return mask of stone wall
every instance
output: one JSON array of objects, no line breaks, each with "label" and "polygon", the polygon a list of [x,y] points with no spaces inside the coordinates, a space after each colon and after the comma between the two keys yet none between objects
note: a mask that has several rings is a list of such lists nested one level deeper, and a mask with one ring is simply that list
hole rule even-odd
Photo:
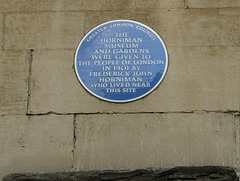
[{"label": "stone wall", "polygon": [[[177,166],[205,166],[209,165],[230,166],[239,169],[239,123],[240,101],[240,0],[130,0],[0,0],[0,157],[0,181],[5,174],[16,172],[48,172],[78,170],[102,170],[106,169],[119,170],[128,170],[150,168],[165,168]],[[169,58],[169,66],[165,79],[156,90],[146,97],[134,102],[121,104],[111,103],[100,100],[92,96],[79,84],[73,68],[74,54],[80,40],[92,28],[104,22],[117,19],[128,19],[138,21],[147,25],[153,29],[161,36],[167,47]]]}]

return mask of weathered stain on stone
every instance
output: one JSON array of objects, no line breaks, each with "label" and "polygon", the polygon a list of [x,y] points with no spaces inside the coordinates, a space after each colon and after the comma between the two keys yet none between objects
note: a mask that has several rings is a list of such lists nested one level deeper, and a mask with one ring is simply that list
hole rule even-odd
[{"label": "weathered stain on stone", "polygon": [[3,181],[26,181],[24,180],[33,181],[63,181],[61,180],[70,181],[161,181],[170,180],[183,181],[187,180],[206,181],[214,180],[215,181],[237,181],[237,176],[233,168],[229,167],[211,166],[206,167],[178,167],[169,169],[155,170],[147,170],[147,169],[131,171],[105,171],[73,172],[46,173],[24,174],[11,174],[5,177],[4,177]]},{"label": "weathered stain on stone", "polygon": [[73,115],[56,115],[34,116],[12,116],[6,116],[0,117],[0,181],[3,176],[9,173],[20,172],[24,172],[27,170],[31,172],[43,172],[52,171],[50,172],[70,170],[72,165],[72,151],[71,153],[73,147],[72,143],[73,127]]},{"label": "weathered stain on stone", "polygon": [[240,37],[240,32],[238,28],[240,25],[240,8],[232,9],[225,8],[227,9],[187,9],[189,10],[178,9],[169,11],[165,10],[161,11],[152,11],[147,18],[147,25],[154,29],[163,39],[167,46],[206,46],[204,47],[213,46],[239,46],[240,42],[239,35]]},{"label": "weathered stain on stone", "polygon": [[28,51],[18,51],[12,50],[14,51],[0,51],[0,115],[7,115],[22,114],[22,115],[26,114],[27,97],[28,75],[29,55]]},{"label": "weathered stain on stone", "polygon": [[203,112],[202,114],[192,113],[188,114],[184,113],[154,114],[112,114],[76,115],[76,143],[74,165],[75,170],[102,170],[111,169],[118,170],[125,169],[173,167],[177,164],[183,166],[194,165],[198,166],[211,165],[234,165],[236,157],[232,152],[235,148],[235,138],[234,134],[235,126],[238,122],[238,118],[231,114],[215,113],[207,113]]},{"label": "weathered stain on stone", "polygon": [[129,1],[123,0],[40,0],[42,1],[36,0],[0,0],[0,12],[26,12],[57,11],[79,11],[102,10],[112,10],[112,9],[120,11],[126,8],[128,11],[137,10],[142,10],[142,11],[150,9],[173,8],[183,8],[184,4],[184,0],[147,0],[149,1],[143,0],[138,0],[137,2],[134,0],[127,0]]},{"label": "weathered stain on stone", "polygon": [[5,33],[4,44],[6,49],[75,49],[80,39],[83,35],[84,22],[83,17],[84,19],[83,13],[79,12],[63,12],[61,13],[57,12],[49,13],[43,12],[41,13],[35,13],[27,14],[29,13],[21,14],[10,14],[6,15],[5,28]]},{"label": "weathered stain on stone", "polygon": [[240,7],[240,1],[238,0],[229,0],[231,1],[227,0],[184,0],[186,1],[185,4],[187,6],[190,8],[230,8],[228,7],[235,8]]}]

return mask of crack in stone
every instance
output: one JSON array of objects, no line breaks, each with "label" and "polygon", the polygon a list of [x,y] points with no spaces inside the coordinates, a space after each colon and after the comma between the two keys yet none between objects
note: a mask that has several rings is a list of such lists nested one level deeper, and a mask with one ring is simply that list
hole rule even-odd
[{"label": "crack in stone", "polygon": [[200,112],[207,113],[214,113],[231,114],[236,116],[240,116],[240,111],[236,110],[228,110],[224,111],[216,110],[211,111],[205,110],[195,110],[191,111],[179,111],[161,112],[114,112],[116,111],[108,112],[98,112],[80,113],[60,113],[52,111],[44,113],[28,113],[27,116],[36,116],[53,115],[75,115],[73,116],[82,115],[95,115],[99,114],[112,115],[121,114],[119,115],[126,114],[196,114]]},{"label": "crack in stone", "polygon": [[74,114],[73,123],[73,142],[72,157],[72,171],[74,169],[74,165],[75,155],[76,142],[77,138],[76,133],[76,114]]},{"label": "crack in stone", "polygon": [[42,113],[28,113],[25,115],[30,116],[38,116],[53,115],[74,115],[77,113],[60,113],[52,111],[48,111],[50,112]]},{"label": "crack in stone", "polygon": [[3,18],[2,27],[3,28],[1,40],[2,40],[2,49],[4,52],[5,46],[5,24],[6,18],[6,14],[3,14]]},{"label": "crack in stone", "polygon": [[27,105],[27,113],[28,115],[30,111],[29,110],[30,101],[31,95],[31,83],[32,69],[33,55],[33,51],[35,50],[31,49],[29,53],[30,54],[29,63],[29,68],[28,83],[28,90]]}]

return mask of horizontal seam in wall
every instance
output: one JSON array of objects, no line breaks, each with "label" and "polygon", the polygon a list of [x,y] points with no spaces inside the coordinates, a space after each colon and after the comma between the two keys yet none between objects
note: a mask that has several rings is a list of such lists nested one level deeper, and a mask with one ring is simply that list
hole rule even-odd
[{"label": "horizontal seam in wall", "polygon": [[[78,12],[76,13],[93,12],[124,12],[133,13],[135,12],[136,14],[143,13],[149,13],[149,10],[177,10],[186,9],[186,7],[184,5],[183,7],[173,8],[169,7],[168,9],[167,7],[161,8],[154,8],[150,9],[142,10],[138,8],[132,9],[126,9],[118,8],[120,9],[115,9],[109,10],[111,9],[101,10],[102,9],[96,10],[91,9],[81,10],[54,10],[32,11],[4,11],[0,13],[13,14],[29,14],[46,13],[73,13]],[[202,7],[201,9],[203,9]],[[132,11],[129,11],[130,10]]]},{"label": "horizontal seam in wall", "polygon": [[187,5],[186,4],[186,9],[190,9],[191,10],[192,9],[193,10],[197,9],[195,10],[204,10],[207,9],[205,10],[210,9],[212,10],[213,9],[219,10],[217,9],[240,9],[240,5],[239,7],[205,7],[207,8],[199,7],[190,7]]},{"label": "horizontal seam in wall", "polygon": [[53,115],[106,115],[123,114],[197,114],[201,112],[206,113],[217,113],[226,114],[230,114],[238,116],[240,116],[240,111],[236,110],[219,111],[219,110],[212,111],[202,110],[195,110],[193,111],[180,111],[162,112],[101,112],[83,113],[61,113],[53,112],[39,113],[35,113],[27,114],[27,116],[36,116]]},{"label": "horizontal seam in wall", "polygon": [[138,8],[134,9],[131,9],[133,11],[129,11],[130,9],[124,9],[118,8],[120,9],[104,10],[105,9],[101,10],[102,9],[96,10],[75,10],[52,10],[46,11],[48,10],[38,11],[6,11],[0,12],[0,13],[11,14],[29,14],[46,13],[73,13],[78,12],[76,13],[93,12],[115,12],[113,13],[120,12],[127,12],[139,14],[140,13],[149,13],[149,10],[186,10],[206,10],[211,9],[209,10],[217,9],[215,10],[224,9],[240,9],[240,6],[236,7],[191,7],[187,5],[184,5],[186,6],[175,8],[170,8],[172,7],[166,8],[168,7],[160,8],[154,8],[150,9],[142,10]]}]

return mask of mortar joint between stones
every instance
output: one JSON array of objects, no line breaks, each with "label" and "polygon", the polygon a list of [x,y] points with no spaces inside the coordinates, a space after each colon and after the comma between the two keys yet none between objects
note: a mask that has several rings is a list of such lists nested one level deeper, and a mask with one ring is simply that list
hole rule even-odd
[{"label": "mortar joint between stones", "polygon": [[31,92],[31,83],[32,69],[33,55],[33,51],[35,50],[31,49],[30,48],[29,55],[29,69],[28,80],[28,84],[27,95],[28,93],[27,100],[27,109],[26,113],[28,116],[30,112],[29,108],[30,104]]}]

